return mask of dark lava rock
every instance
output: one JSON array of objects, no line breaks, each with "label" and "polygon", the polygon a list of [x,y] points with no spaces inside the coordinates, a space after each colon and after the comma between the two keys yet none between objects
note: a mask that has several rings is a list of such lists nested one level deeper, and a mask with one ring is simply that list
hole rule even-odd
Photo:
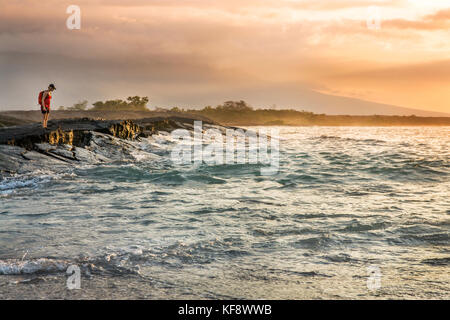
[{"label": "dark lava rock", "polygon": [[41,169],[62,168],[68,164],[85,163],[97,163],[113,161],[133,160],[132,154],[136,147],[126,142],[126,140],[135,140],[141,137],[148,137],[160,131],[171,131],[178,128],[192,128],[193,119],[175,118],[150,118],[135,120],[95,120],[87,118],[77,119],[66,119],[49,121],[47,129],[43,129],[40,123],[36,123],[19,126],[0,128],[0,175],[30,172],[37,168]]}]

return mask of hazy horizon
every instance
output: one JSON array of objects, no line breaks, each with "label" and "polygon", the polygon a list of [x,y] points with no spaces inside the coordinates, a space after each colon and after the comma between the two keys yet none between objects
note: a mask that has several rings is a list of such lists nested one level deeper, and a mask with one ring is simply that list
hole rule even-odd
[{"label": "hazy horizon", "polygon": [[[233,0],[212,2],[203,0],[129,1],[125,4],[115,0],[81,0],[76,3],[81,9],[81,30],[69,30],[66,26],[68,1],[45,0],[38,3],[0,0],[0,111],[35,109],[37,93],[51,82],[57,85],[52,107],[68,106],[85,99],[92,103],[99,100],[122,98],[132,95],[149,96],[149,106],[172,107],[195,107],[214,106],[228,100],[244,100],[256,107],[294,108],[329,114],[375,114],[384,109],[384,114],[409,114],[409,110],[396,109],[395,106],[427,112],[450,113],[448,84],[450,79],[450,46],[447,41],[450,30],[450,5],[448,1],[425,2],[412,0],[376,1],[353,0],[331,1],[300,1],[251,0],[243,3]],[[380,18],[379,28],[370,28],[367,21],[374,12],[373,6],[377,6]]]}]

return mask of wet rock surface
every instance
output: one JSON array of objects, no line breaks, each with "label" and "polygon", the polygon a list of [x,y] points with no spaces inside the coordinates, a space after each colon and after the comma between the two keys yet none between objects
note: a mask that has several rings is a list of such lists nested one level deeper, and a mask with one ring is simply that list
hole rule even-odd
[{"label": "wet rock surface", "polygon": [[87,118],[79,119],[66,119],[49,121],[47,129],[42,128],[41,124],[37,123],[3,128],[0,129],[0,176],[28,173],[38,169],[62,169],[68,165],[74,165],[81,163],[93,164],[119,161],[134,160],[133,153],[138,147],[130,142],[150,136],[161,131],[170,132],[178,128],[193,129],[194,119],[175,117],[157,117],[132,120],[95,120]]},{"label": "wet rock surface", "polygon": [[74,119],[49,121],[48,129],[45,129],[38,123],[20,126],[9,127],[0,129],[0,144],[4,144],[22,147],[29,150],[33,150],[36,143],[48,143],[52,145],[65,144],[79,146],[83,146],[89,143],[90,136],[90,132],[100,132],[127,139],[134,139],[138,137],[141,132],[141,127],[129,120],[120,121],[118,120],[111,120],[107,121],[84,118],[85,119]]}]

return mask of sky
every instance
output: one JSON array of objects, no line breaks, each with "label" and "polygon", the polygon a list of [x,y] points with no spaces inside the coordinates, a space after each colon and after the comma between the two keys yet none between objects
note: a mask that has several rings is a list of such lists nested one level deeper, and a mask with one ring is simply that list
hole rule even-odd
[{"label": "sky", "polygon": [[[228,100],[245,100],[256,107],[266,107],[312,109],[326,99],[329,104],[344,96],[349,101],[367,101],[438,112],[450,112],[450,0],[379,0],[375,1],[355,0],[142,0],[40,0],[0,0],[0,110],[36,109],[37,93],[51,83],[55,83],[54,106],[68,106],[85,99],[92,103],[99,100],[122,98],[132,95],[148,96],[152,107],[200,107],[219,104]],[[68,5],[78,5],[81,11],[81,28],[72,30],[67,28],[66,21],[70,15],[66,12]]]}]

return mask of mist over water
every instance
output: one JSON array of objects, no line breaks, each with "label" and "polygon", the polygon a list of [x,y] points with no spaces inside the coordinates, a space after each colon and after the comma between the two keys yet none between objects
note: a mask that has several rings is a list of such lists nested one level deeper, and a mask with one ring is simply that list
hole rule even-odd
[{"label": "mist over water", "polygon": [[[128,297],[139,297],[148,290],[154,298],[234,298],[257,299],[344,298],[449,298],[450,226],[450,127],[280,127],[280,167],[277,175],[261,176],[259,164],[174,166],[170,159],[171,140],[164,134],[139,141],[150,156],[139,154],[136,161],[75,167],[63,173],[37,172],[31,175],[0,180],[0,277],[10,277],[19,274],[49,274],[63,270],[70,264],[87,265],[95,277],[115,277],[120,282],[132,277],[139,294],[129,289]],[[378,267],[381,273],[381,287],[374,291],[367,288],[368,267]],[[102,292],[93,290],[93,295],[102,298]]]}]

